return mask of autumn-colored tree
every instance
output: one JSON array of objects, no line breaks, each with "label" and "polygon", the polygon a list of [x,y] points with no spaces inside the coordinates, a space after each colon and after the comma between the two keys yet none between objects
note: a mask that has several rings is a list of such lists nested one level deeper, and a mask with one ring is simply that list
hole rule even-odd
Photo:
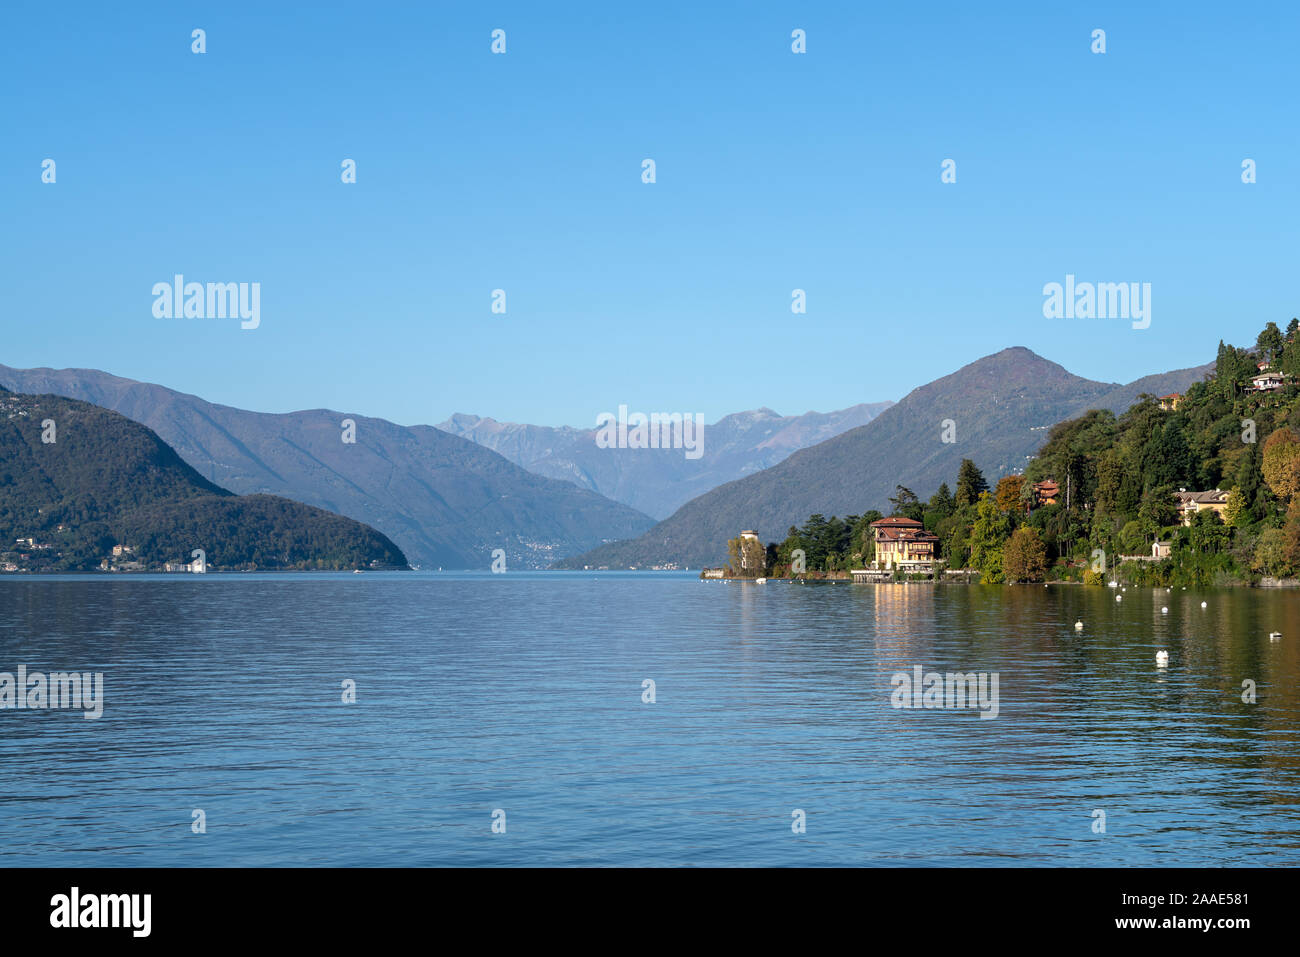
[{"label": "autumn-colored tree", "polygon": [[1300,496],[1293,500],[1288,508],[1284,525],[1282,530],[1284,535],[1283,548],[1283,555],[1286,563],[1290,568],[1300,567]]},{"label": "autumn-colored tree", "polygon": [[1254,569],[1266,575],[1280,576],[1286,573],[1290,567],[1286,559],[1287,547],[1286,535],[1282,529],[1269,528],[1260,533],[1255,549],[1252,564]]},{"label": "autumn-colored tree", "polygon": [[746,537],[727,540],[727,544],[730,561],[725,571],[728,578],[756,578],[766,575],[767,553],[763,546],[755,539]]},{"label": "autumn-colored tree", "polygon": [[994,493],[997,506],[1002,512],[1014,512],[1021,509],[1021,501],[1022,477],[1017,475],[1008,475],[999,479]]},{"label": "autumn-colored tree", "polygon": [[1021,526],[1012,535],[1003,548],[1002,572],[1008,582],[1038,582],[1044,579],[1046,572],[1046,549],[1036,530],[1029,526]]},{"label": "autumn-colored tree", "polygon": [[1262,471],[1266,482],[1275,495],[1284,502],[1288,502],[1300,487],[1300,436],[1292,428],[1284,427],[1273,432],[1264,443],[1262,454]]},{"label": "autumn-colored tree", "polygon": [[1249,502],[1240,488],[1233,488],[1229,493],[1224,514],[1224,522],[1231,526],[1238,527],[1246,525],[1250,522]]}]

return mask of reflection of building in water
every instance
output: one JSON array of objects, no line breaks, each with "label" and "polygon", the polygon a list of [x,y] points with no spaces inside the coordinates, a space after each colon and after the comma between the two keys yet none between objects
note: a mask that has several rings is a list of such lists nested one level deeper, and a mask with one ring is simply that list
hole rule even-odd
[{"label": "reflection of building in water", "polygon": [[931,634],[934,618],[935,586],[927,584],[878,584],[869,589],[874,599],[872,611],[877,643],[911,639]]}]

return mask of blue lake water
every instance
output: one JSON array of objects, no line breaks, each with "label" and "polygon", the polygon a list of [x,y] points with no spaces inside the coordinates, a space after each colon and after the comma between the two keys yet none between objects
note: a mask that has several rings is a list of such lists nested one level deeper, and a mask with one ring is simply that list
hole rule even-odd
[{"label": "blue lake water", "polygon": [[[0,710],[0,865],[1299,865],[1300,861],[1300,593],[1252,590],[1161,591],[1055,587],[701,583],[693,573],[511,572],[0,578],[0,671],[103,671],[106,698],[102,719],[59,710]],[[998,673],[999,716],[985,721],[977,711],[892,708],[891,675],[927,670]],[[207,833],[191,833],[193,810],[205,812]],[[356,704],[342,703],[344,679],[356,681]],[[505,810],[506,833],[493,834],[493,810]],[[656,702],[643,704],[643,680],[654,679]],[[1245,679],[1256,683],[1256,702],[1241,701]],[[792,832],[794,810],[806,814],[806,833]]]}]

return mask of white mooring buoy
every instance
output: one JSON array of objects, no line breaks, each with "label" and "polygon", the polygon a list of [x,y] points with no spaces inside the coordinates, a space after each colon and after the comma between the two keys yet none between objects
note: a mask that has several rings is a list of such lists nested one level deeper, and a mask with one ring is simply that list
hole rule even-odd
[{"label": "white mooring buoy", "polygon": [[1163,614],[1167,614],[1168,612],[1168,608],[1163,606],[1162,605],[1161,612]]},{"label": "white mooring buoy", "polygon": [[1164,650],[1161,650],[1156,653],[1156,662],[1158,667],[1164,667],[1168,665],[1168,658],[1169,660],[1168,652]]},{"label": "white mooring buoy", "polygon": [[1082,620],[1076,620],[1073,628],[1077,631],[1082,631],[1084,627]]},{"label": "white mooring buoy", "polygon": [[1207,607],[1207,603],[1203,600],[1201,603],[1201,608],[1203,609]]}]

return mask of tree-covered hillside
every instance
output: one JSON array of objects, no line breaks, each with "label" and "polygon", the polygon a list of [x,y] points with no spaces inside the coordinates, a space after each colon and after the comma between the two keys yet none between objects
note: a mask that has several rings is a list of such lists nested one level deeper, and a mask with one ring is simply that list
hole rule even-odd
[{"label": "tree-covered hillside", "polygon": [[[1054,555],[1100,548],[1109,556],[1150,554],[1154,540],[1170,541],[1173,553],[1167,560],[1130,568],[1131,577],[1165,582],[1202,583],[1294,574],[1300,570],[1300,500],[1295,495],[1300,458],[1300,321],[1292,319],[1285,333],[1270,322],[1250,350],[1220,343],[1214,372],[1169,403],[1147,395],[1121,416],[1096,411],[1057,426],[1025,474],[1026,483],[1052,478],[1072,494],[1071,508],[1062,503],[1036,511],[1033,517]],[[1217,489],[1227,492],[1226,509],[1199,509],[1185,525],[1178,512],[1180,490],[1202,492]],[[1278,372],[1279,383],[1253,383],[1262,370]]]},{"label": "tree-covered hillside", "polygon": [[118,565],[151,567],[188,562],[194,549],[202,549],[211,568],[345,568],[407,565],[401,551],[384,536],[361,523],[273,495],[237,496],[207,481],[148,429],[116,413],[86,403],[50,395],[20,395],[0,390],[0,565],[40,570],[90,569],[112,558],[113,546],[129,546]]},{"label": "tree-covered hillside", "polygon": [[[1221,584],[1300,575],[1300,320],[1292,319],[1285,332],[1270,322],[1251,349],[1220,344],[1214,369],[1180,395],[1141,395],[1122,415],[1103,408],[1057,424],[1022,474],[1004,474],[991,489],[974,461],[963,459],[955,477],[955,491],[945,482],[926,501],[901,484],[890,499],[890,513],[915,519],[940,538],[939,553],[948,568],[974,569],[984,582],[1039,581],[1049,578],[1099,581],[1108,575],[1150,584]],[[801,528],[791,527],[784,541],[768,545],[761,569],[749,562],[749,575],[791,575],[792,556],[801,549],[810,576],[841,573],[870,563],[874,556],[870,522],[878,513],[840,518],[815,515]]]}]

